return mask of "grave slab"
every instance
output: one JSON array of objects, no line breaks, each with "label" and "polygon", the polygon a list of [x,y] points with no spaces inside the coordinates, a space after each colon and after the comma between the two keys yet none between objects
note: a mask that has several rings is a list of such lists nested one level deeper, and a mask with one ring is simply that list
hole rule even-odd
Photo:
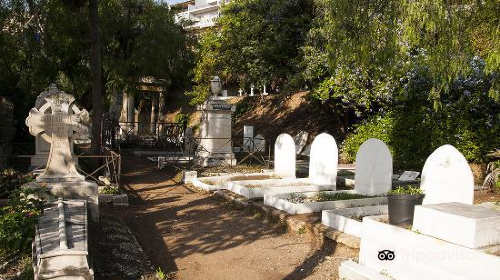
[{"label": "grave slab", "polygon": [[264,178],[270,178],[274,176],[274,172],[270,172],[252,173],[247,174],[241,173],[236,173],[228,175],[214,176],[193,178],[189,181],[196,187],[206,191],[214,191],[218,190],[227,189],[227,182],[234,180],[254,180]]},{"label": "grave slab", "polygon": [[[363,279],[362,276],[369,280],[378,279],[374,275],[381,274],[399,280],[474,280],[497,279],[500,274],[500,258],[486,253],[461,246],[378,221],[375,217],[365,217],[362,224],[362,230],[359,263],[363,270],[348,269],[348,273],[343,269],[339,270],[339,279]],[[390,261],[383,258],[379,259],[380,252],[388,250],[394,253],[394,259]],[[370,275],[365,272],[372,271]]]},{"label": "grave slab", "polygon": [[[372,205],[375,203],[366,203],[367,206],[355,207],[342,209],[326,210],[322,210],[322,224],[327,226],[338,230],[351,235],[361,238],[362,222],[354,217],[361,217],[386,214],[388,213],[388,205]],[[361,199],[367,202],[374,199],[370,198],[371,199]],[[384,203],[387,203],[387,198],[385,197]],[[378,202],[382,202],[380,199]],[[383,203],[376,203],[381,204]]]},{"label": "grave slab", "polygon": [[300,179],[277,179],[259,180],[237,181],[227,182],[227,189],[235,193],[246,197],[249,199],[258,198],[262,198],[266,195],[299,192],[324,191],[330,190],[330,186],[323,186],[311,185],[309,178],[302,178]]},{"label": "grave slab", "polygon": [[90,280],[94,278],[94,274],[92,270],[89,266],[88,251],[88,226],[86,201],[82,200],[60,200],[48,204],[44,209],[44,213],[37,225],[33,250],[33,264],[35,279],[85,279]]},{"label": "grave slab", "polygon": [[500,244],[500,212],[476,205],[470,205],[462,203],[444,203],[439,204],[416,206],[414,217],[413,230],[417,230],[423,234],[427,235],[470,248],[479,248],[487,246]]},{"label": "grave slab", "polygon": [[[264,204],[284,211],[290,214],[302,214],[318,212],[325,210],[354,207],[358,206],[385,204],[387,203],[387,197],[382,197],[366,198],[320,202],[300,203],[296,203],[288,201],[291,195],[290,193],[281,193],[283,194],[264,195]],[[303,192],[299,195],[310,197],[317,195],[319,192]],[[347,193],[355,193],[355,191],[325,191],[325,194],[330,194],[342,192]]]}]

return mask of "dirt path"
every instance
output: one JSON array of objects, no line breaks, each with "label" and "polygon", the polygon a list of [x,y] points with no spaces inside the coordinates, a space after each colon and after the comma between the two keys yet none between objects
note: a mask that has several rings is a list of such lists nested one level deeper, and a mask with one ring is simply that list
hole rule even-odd
[{"label": "dirt path", "polygon": [[107,210],[124,219],[136,236],[155,267],[160,267],[167,272],[173,272],[178,279],[318,279],[337,279],[338,264],[343,260],[357,255],[354,251],[332,242],[317,244],[308,234],[287,233],[277,224],[266,221],[261,217],[239,210],[233,209],[211,195],[194,192],[176,181],[172,171],[158,171],[154,164],[138,158],[124,159],[124,182],[132,197],[130,208],[125,211]]}]

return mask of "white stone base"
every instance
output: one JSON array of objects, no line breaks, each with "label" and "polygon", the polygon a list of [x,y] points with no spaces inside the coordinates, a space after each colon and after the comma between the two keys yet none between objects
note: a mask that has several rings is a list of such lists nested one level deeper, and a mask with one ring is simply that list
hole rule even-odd
[{"label": "white stone base", "polygon": [[379,272],[376,272],[365,267],[351,260],[349,260],[340,264],[339,269],[339,278],[343,280],[395,280],[387,276],[383,275]]},{"label": "white stone base", "polygon": [[[327,210],[322,211],[322,224],[327,226],[338,230],[351,235],[361,238],[362,226],[362,222],[352,218],[354,216],[362,217],[369,216],[387,214],[388,212],[388,205],[375,205],[373,206],[366,206],[350,208],[341,209]],[[357,199],[366,203],[376,198],[371,198],[367,199]],[[387,203],[387,199],[385,196],[385,203]]]},{"label": "white stone base", "polygon": [[[473,280],[500,279],[500,258],[495,256],[454,244],[402,228],[380,222],[371,217],[366,217],[362,224],[362,234],[359,261],[359,265],[363,266],[364,270],[369,269],[374,273],[400,280]],[[356,275],[352,276],[344,271],[353,266],[348,263],[339,270],[340,279],[349,279],[353,280],[364,279],[381,279],[373,276],[367,277],[366,273],[356,273],[356,269],[349,269],[348,272]],[[392,261],[386,260],[379,260],[379,251],[389,250],[394,252],[395,257]],[[362,276],[366,278],[356,278]]]},{"label": "white stone base", "polygon": [[[244,178],[249,180],[253,178],[265,176],[270,176],[268,177],[274,176],[274,172],[264,172],[260,173],[250,173],[244,174],[240,173],[236,173],[228,175],[216,176],[193,178],[189,181],[196,187],[202,189],[206,191],[214,191],[223,189],[227,189],[227,183],[235,179],[241,180]],[[214,184],[207,184],[208,181]]]},{"label": "white stone base", "polygon": [[416,206],[414,215],[413,230],[417,230],[422,233],[431,236],[453,243],[471,248],[478,248],[500,244],[500,212],[476,205],[472,205],[453,202],[455,203],[449,203],[426,205]]},{"label": "white stone base", "polygon": [[227,182],[227,189],[237,194],[247,197],[248,199],[257,198],[261,198],[267,195],[271,195],[287,193],[300,192],[322,191],[335,190],[335,186],[324,186],[312,185],[308,178],[297,179],[292,178],[288,179],[277,179],[257,180],[239,181]]},{"label": "white stone base", "polygon": [[202,166],[205,167],[211,167],[224,165],[229,166],[235,166],[237,163],[237,161],[234,155],[234,154],[227,153],[223,154],[218,154],[214,153],[214,154],[205,155],[201,155],[194,159]]},{"label": "white stone base", "polygon": [[68,182],[46,183],[30,182],[27,187],[36,189],[41,188],[43,184],[47,188],[50,193],[56,197],[61,197],[65,199],[83,199],[87,201],[87,205],[90,212],[90,216],[93,221],[98,221],[99,217],[98,186],[94,182],[86,181],[80,181],[76,182]]},{"label": "white stone base", "polygon": [[[264,203],[269,206],[282,210],[290,214],[303,214],[317,212],[321,212],[322,210],[326,210],[359,206],[372,205],[387,204],[387,197],[380,197],[357,199],[330,201],[306,203],[294,203],[287,200],[291,195],[290,193],[264,195]],[[318,192],[307,192],[299,194],[308,197],[312,197],[318,194]],[[350,191],[328,191],[325,193],[330,194],[338,192],[357,193],[351,189]]]}]

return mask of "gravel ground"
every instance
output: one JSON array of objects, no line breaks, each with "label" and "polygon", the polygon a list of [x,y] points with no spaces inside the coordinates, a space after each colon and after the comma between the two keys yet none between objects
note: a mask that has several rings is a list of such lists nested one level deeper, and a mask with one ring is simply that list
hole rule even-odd
[{"label": "gravel ground", "polygon": [[[349,258],[357,258],[357,251],[330,241],[319,242],[312,235],[286,231],[281,225],[266,220],[257,214],[252,214],[243,210],[236,210],[209,194],[195,192],[180,183],[175,171],[166,169],[158,171],[154,164],[138,158],[125,158],[123,163],[124,171],[124,183],[130,195],[131,206],[126,209],[107,209],[102,211],[112,216],[121,218],[133,232],[155,269],[160,267],[174,279],[333,279],[337,279],[339,263]],[[101,276],[100,279],[111,278]]]}]

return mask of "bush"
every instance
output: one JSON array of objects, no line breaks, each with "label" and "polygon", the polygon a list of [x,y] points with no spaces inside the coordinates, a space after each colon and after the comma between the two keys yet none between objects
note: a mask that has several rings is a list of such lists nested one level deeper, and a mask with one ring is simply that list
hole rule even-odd
[{"label": "bush", "polygon": [[393,119],[392,114],[388,114],[384,115],[383,114],[374,116],[355,126],[354,132],[348,135],[342,146],[342,150],[345,154],[348,161],[354,162],[358,150],[362,143],[371,138],[376,138],[381,140],[390,146],[390,133],[392,132],[394,120]]},{"label": "bush", "polygon": [[188,115],[181,112],[175,116],[175,123],[180,124],[188,124],[190,120],[189,116]]},{"label": "bush", "polygon": [[34,176],[24,176],[19,172],[13,169],[5,169],[0,172],[0,198],[8,198],[11,194],[13,192],[20,189],[21,186],[29,182],[34,180]]},{"label": "bush", "polygon": [[5,257],[20,253],[26,253],[30,251],[32,242],[35,232],[35,225],[42,214],[42,210],[44,201],[37,198],[33,194],[40,194],[40,190],[25,189],[23,192],[17,191],[11,195],[11,200],[9,201],[9,205],[0,209],[0,256]]},{"label": "bush", "polygon": [[236,104],[236,106],[235,110],[232,115],[233,121],[235,121],[245,114],[246,113],[253,109],[254,105],[252,102],[252,99],[248,97],[246,97]]},{"label": "bush", "polygon": [[378,138],[386,143],[393,154],[394,163],[397,168],[418,170],[422,168],[428,156],[437,148],[445,144],[450,144],[456,147],[465,157],[468,161],[479,163],[485,162],[487,154],[500,146],[500,104],[488,97],[489,80],[478,67],[477,72],[473,73],[467,78],[456,80],[447,95],[441,97],[437,104],[428,99],[428,92],[432,89],[432,84],[424,71],[414,73],[404,90],[398,97],[388,112],[383,112],[366,120],[356,127],[355,131],[348,136],[344,143],[343,150],[346,154],[348,159],[353,160],[360,145],[368,138]]}]

